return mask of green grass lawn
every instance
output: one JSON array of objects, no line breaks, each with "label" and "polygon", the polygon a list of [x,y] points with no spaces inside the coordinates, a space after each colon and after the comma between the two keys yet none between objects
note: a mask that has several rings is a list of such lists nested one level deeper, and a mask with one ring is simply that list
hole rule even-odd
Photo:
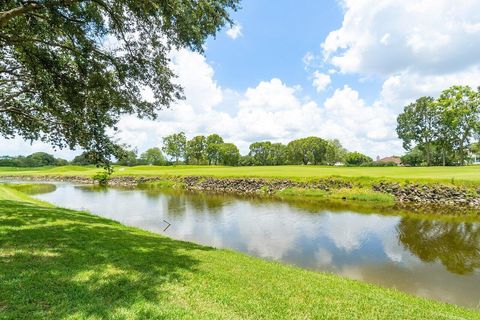
[{"label": "green grass lawn", "polygon": [[[253,177],[276,178],[307,179],[321,178],[333,176],[356,178],[375,179],[384,178],[398,180],[426,181],[461,182],[480,184],[480,166],[450,167],[338,167],[316,166],[282,166],[260,167],[233,167],[211,166],[171,166],[167,167],[149,166],[138,166],[134,167],[115,167],[115,176],[160,176],[164,175],[175,176],[204,176],[227,177]],[[92,176],[101,169],[93,167],[67,166],[63,167],[31,168],[0,168],[0,176],[5,175],[52,175],[75,176]]]},{"label": "green grass lawn", "polygon": [[0,319],[238,319],[480,319],[480,312],[424,299],[333,275],[313,272],[262,260],[226,250],[219,250],[186,242],[174,240],[85,213],[54,207],[32,199],[16,190],[0,186]]}]

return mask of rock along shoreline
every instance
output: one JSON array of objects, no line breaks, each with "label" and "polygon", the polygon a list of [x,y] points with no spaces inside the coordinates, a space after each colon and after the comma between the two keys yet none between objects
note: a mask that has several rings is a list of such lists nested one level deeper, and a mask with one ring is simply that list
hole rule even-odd
[{"label": "rock along shoreline", "polygon": [[[274,195],[279,191],[291,188],[309,189],[335,192],[336,189],[351,189],[355,187],[354,183],[349,182],[347,178],[325,178],[308,181],[297,181],[286,179],[240,178],[220,178],[196,176],[177,177],[165,176],[156,177],[126,176],[111,177],[108,183],[111,186],[116,186],[133,188],[143,184],[162,181],[169,181],[178,183],[184,190],[194,191],[250,195]],[[423,205],[446,206],[458,208],[480,210],[480,186],[476,189],[440,184],[399,183],[386,181],[372,183],[370,191],[393,195],[396,203],[414,205]],[[47,176],[1,176],[0,180],[43,181],[66,182],[84,184],[92,184],[96,183],[91,177],[71,176],[59,176],[49,175]]]}]

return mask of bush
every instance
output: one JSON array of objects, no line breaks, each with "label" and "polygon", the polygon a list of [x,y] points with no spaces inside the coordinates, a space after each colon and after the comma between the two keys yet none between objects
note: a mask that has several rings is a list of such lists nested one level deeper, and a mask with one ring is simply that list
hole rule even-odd
[{"label": "bush", "polygon": [[372,158],[358,152],[350,152],[346,154],[345,161],[346,165],[351,166],[356,166],[369,165],[373,162]]},{"label": "bush", "polygon": [[93,180],[97,182],[98,182],[99,185],[104,186],[108,185],[108,181],[110,180],[110,173],[106,171],[102,171],[104,172],[99,172],[93,176]]}]

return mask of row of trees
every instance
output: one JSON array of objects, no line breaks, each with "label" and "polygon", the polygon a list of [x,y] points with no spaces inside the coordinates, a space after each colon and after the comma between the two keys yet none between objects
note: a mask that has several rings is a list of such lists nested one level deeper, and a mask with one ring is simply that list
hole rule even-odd
[{"label": "row of trees", "polygon": [[[236,145],[232,143],[226,143],[222,137],[217,134],[213,134],[206,136],[196,136],[187,141],[185,133],[181,132],[163,137],[163,148],[153,147],[138,155],[137,150],[129,150],[125,147],[117,164],[122,166],[186,164],[199,165],[253,166],[269,166],[293,164],[298,165],[334,165],[341,162],[352,166],[373,165],[373,160],[369,157],[358,152],[348,152],[338,140],[327,140],[317,137],[310,137],[294,140],[287,144],[273,143],[269,141],[257,142],[251,144],[247,155],[242,156]],[[77,165],[96,165],[95,158],[88,151],[77,156],[70,162],[62,159],[58,159],[51,155],[43,152],[38,152],[26,157],[21,156],[17,157],[0,156],[0,166],[23,167],[57,166],[70,164]]]},{"label": "row of trees", "polygon": [[18,156],[14,157],[10,156],[0,156],[0,167],[31,167],[54,166],[60,166],[67,165],[68,161],[64,159],[59,158],[55,158],[54,156],[44,152],[37,152],[27,156]]},{"label": "row of trees", "polygon": [[119,160],[117,164],[130,166],[139,164],[162,165],[169,163],[177,164],[182,163],[196,165],[257,166],[270,166],[291,164],[334,165],[338,163],[345,163],[349,165],[367,165],[374,161],[369,157],[357,152],[348,152],[338,140],[327,140],[317,137],[310,137],[294,140],[287,144],[273,143],[269,141],[257,142],[251,144],[247,155],[242,156],[236,145],[232,143],[226,143],[222,137],[217,134],[213,134],[206,136],[200,135],[188,140],[184,132],[180,132],[164,137],[162,149],[152,148],[143,153],[138,158],[135,150],[125,152],[126,156]]},{"label": "row of trees", "polygon": [[467,86],[455,86],[443,91],[437,99],[430,97],[422,97],[405,107],[403,112],[397,118],[397,131],[399,138],[403,140],[403,146],[408,152],[402,159],[403,163],[411,165],[465,165],[471,151],[472,141],[480,137],[480,89],[476,91]]}]

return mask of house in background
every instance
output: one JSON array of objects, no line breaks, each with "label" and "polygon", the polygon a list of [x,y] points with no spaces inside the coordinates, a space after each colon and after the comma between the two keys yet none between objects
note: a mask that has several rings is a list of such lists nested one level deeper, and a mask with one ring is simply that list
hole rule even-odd
[{"label": "house in background", "polygon": [[389,156],[391,157],[387,157],[383,158],[377,157],[377,161],[375,162],[384,163],[394,163],[399,166],[400,164],[401,166],[401,158],[397,156]]},{"label": "house in background", "polygon": [[479,154],[475,154],[470,152],[468,156],[470,161],[468,162],[471,164],[476,165],[480,165],[480,156]]}]

